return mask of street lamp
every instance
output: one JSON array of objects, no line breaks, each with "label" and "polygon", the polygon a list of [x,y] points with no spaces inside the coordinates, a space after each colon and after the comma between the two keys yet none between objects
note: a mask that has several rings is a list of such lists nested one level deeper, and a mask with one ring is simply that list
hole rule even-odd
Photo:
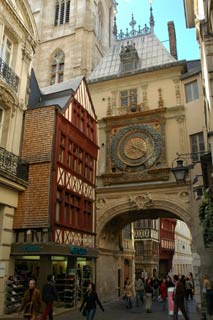
[{"label": "street lamp", "polygon": [[172,168],[171,170],[173,173],[175,177],[177,184],[182,183],[186,183],[186,178],[188,174],[189,170],[189,166],[184,166],[183,164],[184,160],[180,159],[177,159],[176,162],[176,168],[175,166],[174,168],[172,163]]}]

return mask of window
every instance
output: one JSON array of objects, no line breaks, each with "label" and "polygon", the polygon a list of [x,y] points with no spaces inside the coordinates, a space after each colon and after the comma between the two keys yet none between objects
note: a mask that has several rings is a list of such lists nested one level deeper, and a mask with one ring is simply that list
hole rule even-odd
[{"label": "window", "polygon": [[185,85],[185,90],[186,102],[188,103],[194,100],[195,100],[199,99],[199,95],[198,88],[197,80],[186,84]]},{"label": "window", "polygon": [[193,162],[196,162],[200,160],[200,156],[205,153],[205,146],[204,141],[203,132],[199,132],[201,133],[194,134],[190,136],[191,143],[191,147],[192,157]]},{"label": "window", "polygon": [[60,50],[55,53],[51,66],[51,79],[50,84],[52,85],[58,83],[63,82],[64,74],[64,55],[63,51],[60,51]]},{"label": "window", "polygon": [[13,48],[13,44],[11,40],[6,36],[8,35],[4,35],[3,38],[2,46],[1,51],[1,56],[5,63],[9,66],[11,66],[12,56]]},{"label": "window", "polygon": [[65,23],[69,23],[70,15],[70,0],[64,1],[66,0],[58,0],[57,2],[56,0],[55,13],[55,19],[54,24],[55,26],[64,24]]},{"label": "window", "polygon": [[123,230],[123,238],[126,239],[131,239],[132,238],[131,225],[130,223],[129,225],[125,226]]},{"label": "window", "polygon": [[128,107],[132,105],[132,104],[136,105],[137,103],[137,89],[132,89],[130,90],[125,90],[120,92],[120,103],[121,107]]},{"label": "window", "polygon": [[1,135],[3,127],[4,115],[4,111],[1,107],[0,109],[0,143],[1,141]]}]

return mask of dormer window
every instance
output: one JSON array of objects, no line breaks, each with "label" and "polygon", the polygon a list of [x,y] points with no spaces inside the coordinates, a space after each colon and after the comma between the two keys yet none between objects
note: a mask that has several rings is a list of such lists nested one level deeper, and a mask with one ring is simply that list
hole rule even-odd
[{"label": "dormer window", "polygon": [[55,19],[54,24],[55,26],[60,25],[67,23],[69,23],[70,15],[70,0],[58,0],[56,1],[55,12]]},{"label": "dormer window", "polygon": [[121,72],[127,72],[133,70],[134,70],[137,68],[139,60],[139,57],[137,51],[135,47],[135,43],[131,44],[128,41],[126,46],[122,45],[121,48],[120,56],[121,66]]}]

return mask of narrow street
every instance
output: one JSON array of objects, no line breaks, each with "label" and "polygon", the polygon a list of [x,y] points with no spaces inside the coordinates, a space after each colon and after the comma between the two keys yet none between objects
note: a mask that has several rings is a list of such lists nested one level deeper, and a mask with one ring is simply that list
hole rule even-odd
[{"label": "narrow street", "polygon": [[[125,309],[125,305],[122,301],[118,301],[113,303],[104,305],[105,312],[104,313],[97,307],[97,313],[95,319],[100,320],[137,320],[141,319],[146,320],[161,320],[172,319],[172,317],[169,318],[167,311],[162,311],[162,307],[161,303],[157,302],[153,302],[153,311],[150,315],[146,313],[143,306],[138,308],[134,307],[130,310]],[[85,319],[78,310],[74,310],[72,311],[56,317],[59,320],[63,320],[70,319],[74,320]],[[196,310],[196,306],[194,301],[188,303],[189,310],[190,320],[200,320],[200,315]],[[180,320],[183,319],[180,315],[179,317]]]}]

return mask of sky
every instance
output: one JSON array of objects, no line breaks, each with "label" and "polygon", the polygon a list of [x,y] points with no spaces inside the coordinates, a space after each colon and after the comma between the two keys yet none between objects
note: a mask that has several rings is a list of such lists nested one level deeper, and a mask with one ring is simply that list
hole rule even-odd
[{"label": "sky", "polygon": [[[199,59],[200,57],[198,44],[196,39],[195,28],[191,29],[186,28],[183,0],[153,0],[152,3],[154,19],[155,19],[155,33],[159,40],[163,42],[163,43],[169,51],[168,33],[167,22],[170,21],[174,21],[176,32],[176,34],[178,57],[179,60],[188,60]],[[128,26],[130,31],[129,21],[130,22],[132,13],[133,13],[138,27],[139,23],[143,27],[145,23],[149,24],[150,8],[149,0],[117,0],[118,5],[117,8],[118,11],[117,16],[117,22],[118,32],[121,28],[125,31]]]}]

